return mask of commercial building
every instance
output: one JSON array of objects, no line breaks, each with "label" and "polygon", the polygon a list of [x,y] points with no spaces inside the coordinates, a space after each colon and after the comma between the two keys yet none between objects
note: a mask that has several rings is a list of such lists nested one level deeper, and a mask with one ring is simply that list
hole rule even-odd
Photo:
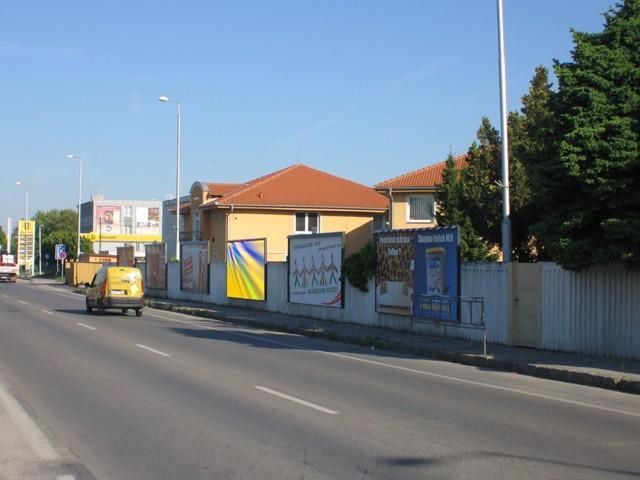
[{"label": "commercial building", "polygon": [[144,244],[162,240],[162,202],[154,200],[107,200],[100,194],[93,194],[90,201],[81,204],[81,236],[93,242],[93,253],[116,254],[117,247],[128,246],[134,246],[136,257],[144,257]]}]

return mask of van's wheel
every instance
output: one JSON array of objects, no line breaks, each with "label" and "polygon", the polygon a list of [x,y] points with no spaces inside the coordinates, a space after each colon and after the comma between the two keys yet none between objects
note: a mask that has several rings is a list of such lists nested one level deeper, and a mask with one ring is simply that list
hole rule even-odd
[{"label": "van's wheel", "polygon": [[128,309],[126,308],[122,308],[122,313],[126,315],[128,313]]},{"label": "van's wheel", "polygon": [[136,309],[135,314],[137,317],[141,317],[142,315],[142,309]]},{"label": "van's wheel", "polygon": [[93,309],[91,306],[90,307],[87,299],[86,301],[86,311],[87,313],[91,313]]}]

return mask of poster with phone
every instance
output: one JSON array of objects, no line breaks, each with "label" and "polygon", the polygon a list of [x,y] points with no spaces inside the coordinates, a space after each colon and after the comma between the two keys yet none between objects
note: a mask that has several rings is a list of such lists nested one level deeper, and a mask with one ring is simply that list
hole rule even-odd
[{"label": "poster with phone", "polygon": [[456,321],[458,317],[457,304],[454,298],[460,295],[459,233],[457,225],[452,227],[441,227],[416,231],[414,239],[414,287],[413,310],[414,316],[435,319]]}]

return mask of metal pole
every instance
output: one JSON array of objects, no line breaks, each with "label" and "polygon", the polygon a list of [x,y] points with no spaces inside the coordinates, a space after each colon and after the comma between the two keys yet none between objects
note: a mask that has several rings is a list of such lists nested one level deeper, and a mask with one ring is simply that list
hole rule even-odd
[{"label": "metal pole", "polygon": [[8,254],[11,254],[11,247],[12,227],[12,217],[8,217],[7,222],[7,250]]},{"label": "metal pole", "polygon": [[39,243],[39,275],[42,275],[42,247],[41,243],[42,229],[42,225],[39,225],[39,230],[38,228],[39,233],[38,237]]},{"label": "metal pole", "polygon": [[177,260],[180,260],[180,158],[181,126],[181,106],[179,101],[177,101],[177,149],[176,158],[177,156],[176,165],[176,251],[175,256]]},{"label": "metal pole", "polygon": [[498,20],[499,46],[499,67],[500,89],[501,119],[502,153],[502,175],[503,197],[502,243],[503,262],[511,262],[511,232],[509,182],[509,161],[508,152],[509,148],[508,137],[507,114],[507,95],[505,59],[503,17],[503,0],[497,0]]},{"label": "metal pole", "polygon": [[77,237],[77,244],[76,261],[79,260],[81,249],[80,242],[81,238],[80,235],[81,229],[80,225],[81,219],[81,204],[82,182],[82,174],[83,160],[81,156],[79,156],[80,167],[79,174],[79,179],[78,202],[78,214]]}]

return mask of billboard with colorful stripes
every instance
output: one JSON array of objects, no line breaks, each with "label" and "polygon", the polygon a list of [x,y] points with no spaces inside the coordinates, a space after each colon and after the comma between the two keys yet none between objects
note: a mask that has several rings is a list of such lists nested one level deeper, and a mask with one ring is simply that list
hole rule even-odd
[{"label": "billboard with colorful stripes", "polygon": [[228,241],[226,245],[226,266],[227,288],[227,297],[234,298],[262,301],[266,300],[266,239],[251,239],[249,240],[242,240]]}]

